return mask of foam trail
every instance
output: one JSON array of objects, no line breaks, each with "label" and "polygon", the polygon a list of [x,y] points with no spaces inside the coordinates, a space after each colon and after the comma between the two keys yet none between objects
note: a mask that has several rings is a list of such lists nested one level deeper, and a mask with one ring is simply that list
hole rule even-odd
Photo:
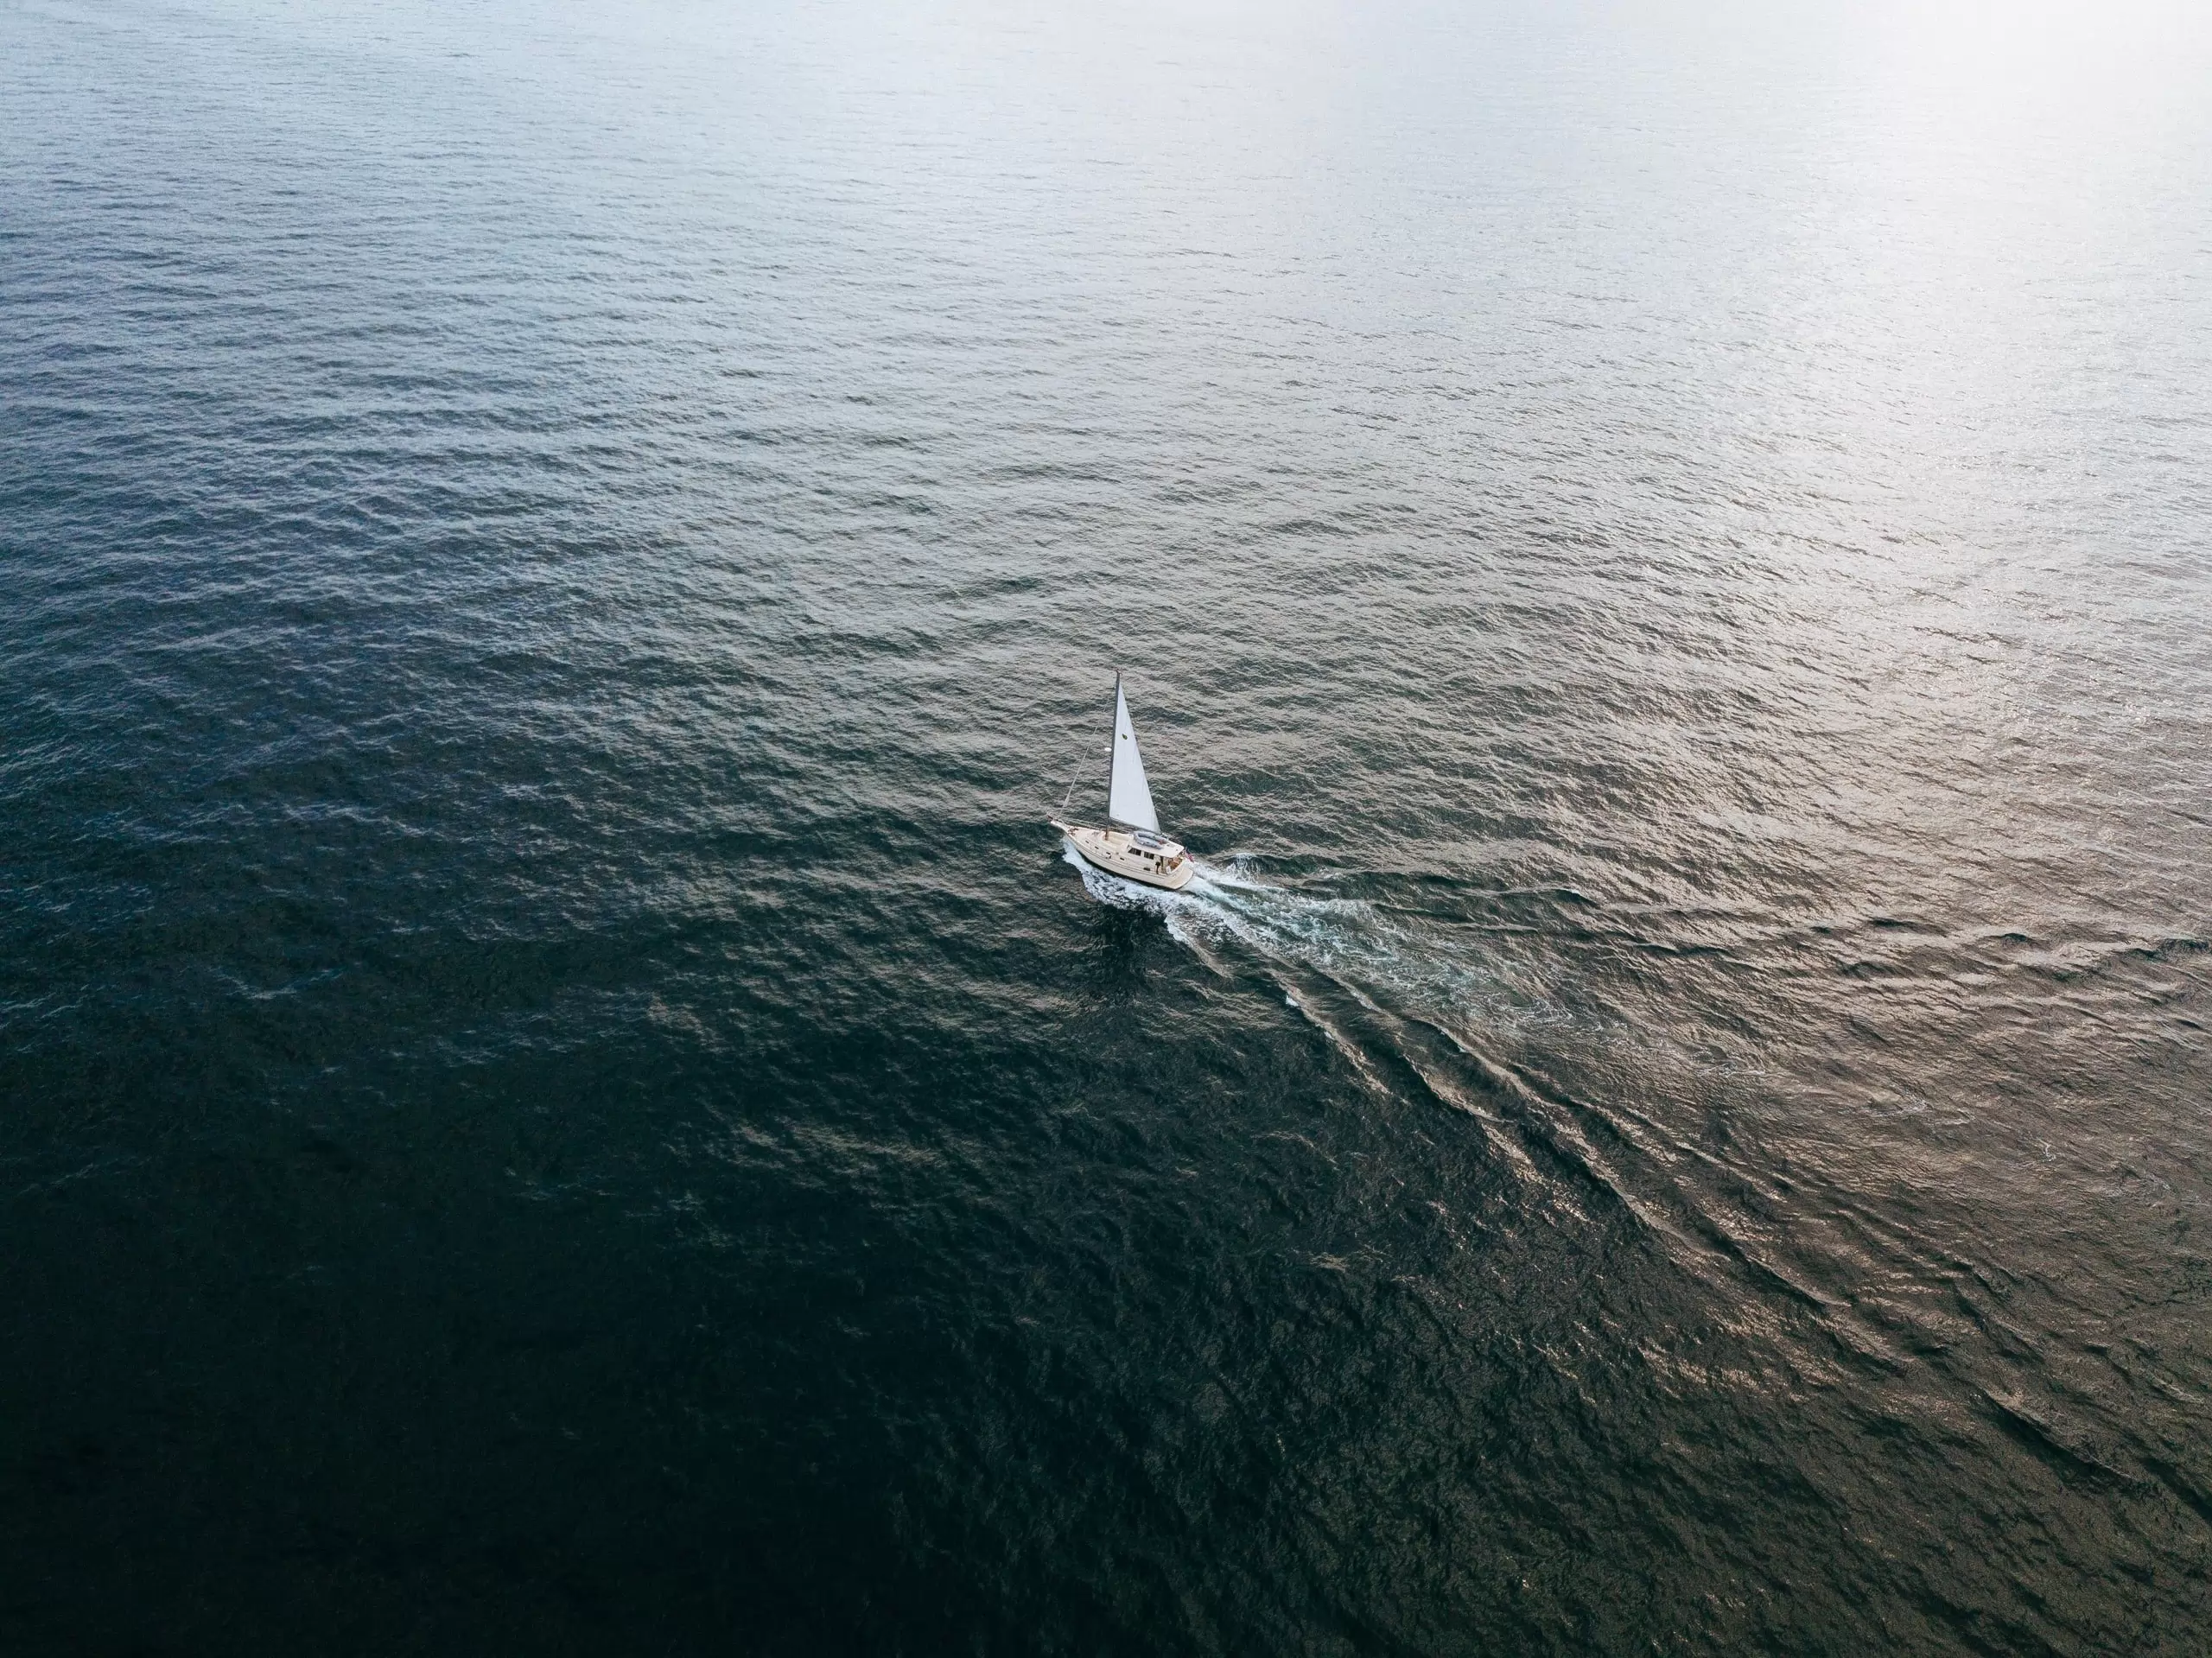
[{"label": "foam trail", "polygon": [[[1316,972],[1332,980],[1383,990],[1440,1020],[1477,1020],[1486,1026],[1526,1023],[1533,1012],[1528,997],[1510,995],[1495,971],[1459,956],[1446,940],[1414,937],[1363,899],[1321,897],[1294,892],[1255,878],[1247,860],[1233,858],[1218,864],[1198,861],[1193,881],[1180,892],[1169,893],[1099,871],[1064,840],[1064,860],[1077,870],[1090,897],[1113,907],[1151,912],[1162,917],[1171,934],[1217,971],[1222,970],[1205,946],[1234,939],[1272,966]],[[1299,986],[1285,983],[1286,995],[1311,1019],[1316,1015]]]},{"label": "foam trail", "polygon": [[1569,1095],[1485,1052],[1477,1036],[1560,1017],[1534,994],[1513,989],[1496,970],[1458,954],[1452,939],[1405,928],[1364,900],[1305,895],[1256,879],[1246,860],[1198,863],[1196,877],[1181,893],[1166,893],[1097,871],[1065,842],[1063,854],[1098,902],[1160,915],[1172,936],[1224,975],[1205,945],[1230,939],[1251,951],[1294,1008],[1333,1046],[1366,1087],[1387,1096],[1409,1084],[1441,1105],[1474,1119],[1508,1175],[1567,1223],[1588,1223],[1582,1190],[1605,1191],[1684,1269],[1709,1282],[1736,1275],[1816,1313],[1863,1355],[1891,1363],[1886,1340],[1785,1258],[1757,1218],[1697,1180],[1684,1153],[1656,1140],[1648,1120]]},{"label": "foam trail", "polygon": [[[1611,1115],[1546,1089],[1483,1051],[1471,1035],[1542,1016],[1527,994],[1509,997],[1497,977],[1454,954],[1449,940],[1411,933],[1363,900],[1310,897],[1256,880],[1243,860],[1198,866],[1198,876],[1180,893],[1166,893],[1098,871],[1065,842],[1065,855],[1100,903],[1160,914],[1173,936],[1207,959],[1202,943],[1230,938],[1253,951],[1295,1010],[1334,1046],[1367,1087],[1389,1095],[1395,1076],[1446,1107],[1474,1118],[1509,1173],[1525,1188],[1541,1191],[1562,1217],[1586,1223],[1588,1214],[1575,1194],[1578,1181],[1607,1191],[1687,1268],[1708,1278],[1745,1251],[1729,1248],[1727,1223],[1666,1174],[1666,1159],[1653,1159]],[[1655,1191],[1631,1175],[1618,1152],[1662,1182]],[[1408,1026],[1424,1026],[1447,1044],[1448,1060]]]}]

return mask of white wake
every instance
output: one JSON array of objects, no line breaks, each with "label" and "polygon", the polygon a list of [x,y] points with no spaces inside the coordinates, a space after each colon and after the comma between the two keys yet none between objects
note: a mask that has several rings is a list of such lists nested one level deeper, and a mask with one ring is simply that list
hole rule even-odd
[{"label": "white wake", "polygon": [[1365,899],[1304,893],[1258,879],[1251,859],[1234,856],[1218,863],[1198,860],[1193,880],[1180,892],[1168,893],[1100,871],[1064,841],[1064,860],[1077,871],[1090,896],[1104,905],[1159,914],[1170,934],[1219,971],[1210,948],[1234,941],[1271,968],[1292,1004],[1302,1006],[1294,969],[1314,973],[1355,994],[1379,992],[1427,1018],[1455,1022],[1507,1017],[1523,1023],[1529,1011],[1526,994],[1516,994],[1496,965],[1476,957],[1463,943],[1406,925]]}]

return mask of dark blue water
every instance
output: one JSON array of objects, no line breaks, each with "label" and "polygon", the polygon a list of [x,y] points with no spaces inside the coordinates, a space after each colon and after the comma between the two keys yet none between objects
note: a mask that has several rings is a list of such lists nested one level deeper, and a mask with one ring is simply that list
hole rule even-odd
[{"label": "dark blue water", "polygon": [[[2212,1584],[2212,35],[2186,10],[1902,7],[535,5],[0,1],[0,1648],[19,1654],[925,1652],[2201,1653]],[[1160,811],[1205,871],[1173,900],[1081,876],[1042,820],[1068,787],[1097,816],[1113,672],[1126,671]]]}]

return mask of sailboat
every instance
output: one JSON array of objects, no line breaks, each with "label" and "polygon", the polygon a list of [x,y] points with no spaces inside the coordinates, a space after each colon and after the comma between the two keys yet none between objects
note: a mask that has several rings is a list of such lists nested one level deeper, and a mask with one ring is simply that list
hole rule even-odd
[{"label": "sailboat", "polygon": [[1161,834],[1131,721],[1119,673],[1116,682],[1114,730],[1107,804],[1108,826],[1103,829],[1071,825],[1055,818],[1049,819],[1086,861],[1106,873],[1168,891],[1179,891],[1193,879],[1196,865],[1184,847]]}]

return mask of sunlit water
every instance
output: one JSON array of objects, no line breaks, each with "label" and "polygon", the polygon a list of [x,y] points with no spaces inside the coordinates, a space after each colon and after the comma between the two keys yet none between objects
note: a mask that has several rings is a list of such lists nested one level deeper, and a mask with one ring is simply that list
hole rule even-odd
[{"label": "sunlit water", "polygon": [[[114,4],[0,0],[0,1639],[10,1651],[2200,1652],[2212,1617],[2212,1060],[2207,1051],[2212,753],[2212,51],[2195,11],[2116,8]],[[1125,672],[1164,822],[1202,861],[1178,896],[1070,867],[1047,813],[1097,817],[1114,671]]]}]

